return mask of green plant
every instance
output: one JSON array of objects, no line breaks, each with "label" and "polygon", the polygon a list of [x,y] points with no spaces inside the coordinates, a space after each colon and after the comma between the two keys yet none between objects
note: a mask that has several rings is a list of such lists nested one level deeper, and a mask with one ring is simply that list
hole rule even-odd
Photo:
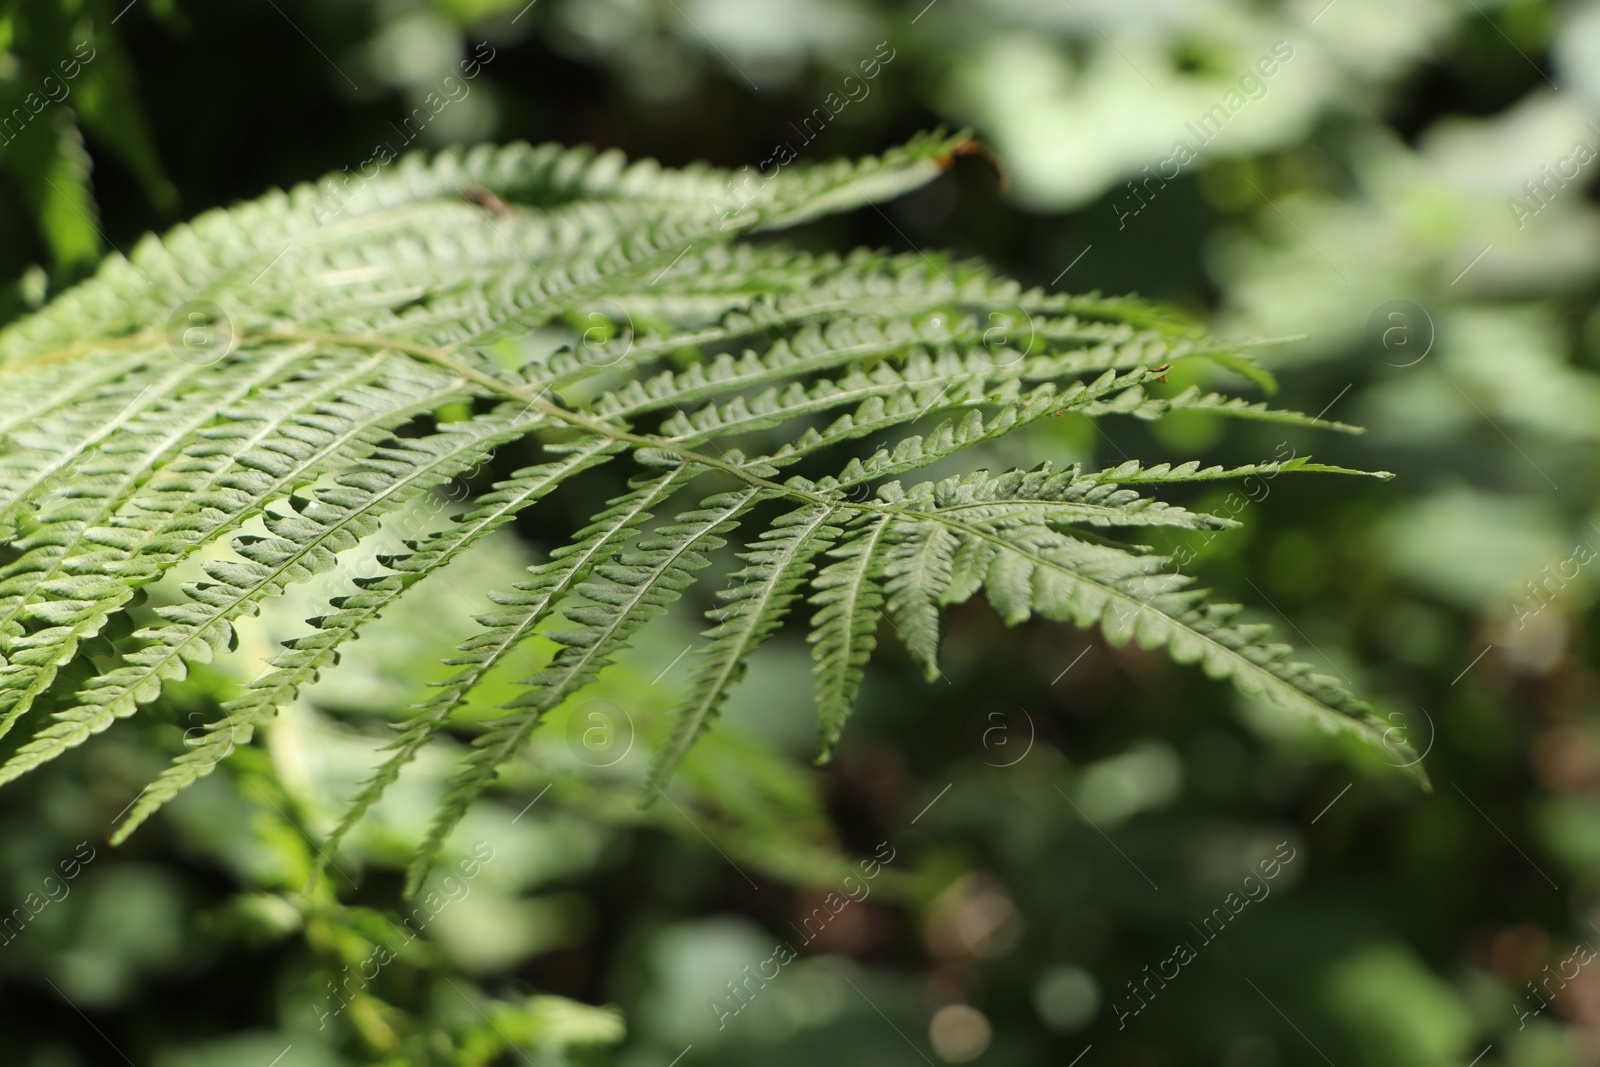
[{"label": "green plant", "polygon": [[[477,682],[535,633],[557,649],[462,761],[410,875],[414,889],[443,840],[549,710],[584,688],[641,627],[687,590],[737,528],[744,540],[675,732],[654,761],[658,789],[710,721],[753,650],[778,628],[808,586],[824,755],[843,727],[884,616],[934,678],[942,609],[982,590],[1007,624],[1038,614],[1159,647],[1278,705],[1382,742],[1383,727],[1366,706],[1197,593],[1166,559],[1098,532],[1119,527],[1224,528],[1230,521],[1145,498],[1131,487],[1326,468],[1299,459],[1223,470],[1196,465],[964,473],[904,486],[897,480],[1058,414],[1160,416],[1179,408],[1322,426],[1317,420],[1193,388],[1158,396],[1171,363],[1204,357],[1264,379],[1238,350],[1138,301],[1029,292],[976,266],[918,254],[823,256],[738,239],[891,196],[930,180],[970,143],[963,136],[927,135],[878,159],[790,169],[735,189],[732,175],[703,167],[674,172],[607,153],[519,146],[415,157],[206,215],[103,265],[97,276],[0,334],[3,565],[0,575],[0,728],[11,746],[0,781],[16,778],[157,699],[165,684],[231,646],[234,622],[294,583],[330,570],[387,515],[478,469],[508,443],[536,440],[546,455],[502,480],[350,587],[130,807],[116,841],[241,744],[407,588],[566,483],[626,464],[629,488],[498,602],[453,662],[460,670],[402,724],[391,755],[355,798],[327,854],[429,738],[442,731]],[[559,327],[572,343],[545,356],[519,339]],[[160,583],[175,600],[152,608],[142,597]],[[887,441],[852,456],[849,444]]]},{"label": "green plant", "polygon": [[[6,0],[0,3],[0,171],[28,208],[59,277],[72,277],[98,260],[102,241],[91,180],[92,163],[83,141],[87,131],[139,179],[147,196],[164,210],[175,209],[178,195],[161,170],[133,84],[130,62],[113,30],[119,7],[103,0],[58,4],[24,3]],[[21,287],[28,300],[41,295],[46,279],[36,271]],[[167,17],[169,5],[156,3],[152,8]]]}]

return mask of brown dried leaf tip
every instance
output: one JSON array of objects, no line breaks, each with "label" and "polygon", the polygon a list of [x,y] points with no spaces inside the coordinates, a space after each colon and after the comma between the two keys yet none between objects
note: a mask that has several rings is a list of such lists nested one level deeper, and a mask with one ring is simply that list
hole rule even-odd
[{"label": "brown dried leaf tip", "polygon": [[941,157],[938,161],[943,168],[947,170],[952,166],[956,156],[973,155],[978,156],[990,165],[995,172],[998,182],[998,191],[1003,195],[1009,192],[1010,180],[1008,172],[999,156],[983,142],[975,138],[969,138],[956,145],[948,155]]}]

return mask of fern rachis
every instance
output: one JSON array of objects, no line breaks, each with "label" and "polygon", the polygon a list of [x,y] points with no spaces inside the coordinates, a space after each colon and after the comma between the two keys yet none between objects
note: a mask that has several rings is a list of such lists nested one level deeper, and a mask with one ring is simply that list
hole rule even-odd
[{"label": "fern rachis", "polygon": [[[933,134],[877,159],[787,170],[731,218],[705,210],[727,176],[705,168],[675,172],[605,154],[520,146],[408,158],[354,193],[329,223],[311,186],[203,217],[104,265],[97,277],[0,332],[4,485],[0,526],[8,538],[0,581],[0,731],[20,731],[0,781],[25,773],[156,700],[167,683],[231,645],[233,622],[293,585],[330,571],[402,507],[524,442],[547,454],[507,477],[348,588],[132,807],[118,840],[233,750],[410,587],[566,483],[630,467],[630,488],[489,609],[451,664],[460,669],[416,710],[334,834],[340,840],[492,669],[536,632],[559,647],[463,759],[411,874],[415,886],[435,850],[552,707],[584,689],[651,619],[691,588],[716,548],[737,535],[740,568],[712,616],[676,729],[655,758],[652,786],[659,789],[715,715],[750,655],[808,600],[824,754],[841,731],[885,617],[928,676],[936,677],[941,611],[982,591],[1008,624],[1036,614],[1140,641],[1290,709],[1382,744],[1384,729],[1367,708],[1190,588],[1160,557],[1108,537],[1118,527],[1222,528],[1228,522],[1167,505],[1128,487],[1315,468],[1301,460],[1225,471],[1196,465],[972,473],[904,486],[897,480],[1061,413],[1153,419],[1184,409],[1313,426],[1319,420],[1200,390],[1151,393],[1170,363],[1212,358],[1260,379],[1247,357],[1138,302],[1028,291],[977,266],[871,253],[820,257],[736,238],[899,193],[935,177],[965,141]],[[109,669],[90,663],[84,644],[176,567],[202,558],[206,574],[121,645]],[[233,348],[203,367],[172,360],[161,325],[174,306],[211,300],[228,320]],[[537,355],[517,339],[602,305],[634,325],[613,340]],[[461,198],[459,188],[482,188],[507,206],[491,214]],[[778,519],[742,530],[774,506]],[[237,532],[264,521],[267,536]]]}]

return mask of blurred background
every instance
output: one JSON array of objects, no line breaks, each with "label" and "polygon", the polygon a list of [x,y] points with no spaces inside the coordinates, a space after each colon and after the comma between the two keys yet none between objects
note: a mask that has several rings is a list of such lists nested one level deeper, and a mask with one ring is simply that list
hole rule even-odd
[{"label": "blurred background", "polygon": [[457,836],[445,887],[407,906],[399,878],[457,743],[424,754],[336,864],[320,904],[298,898],[319,842],[383,738],[488,600],[600,504],[510,530],[418,590],[267,734],[116,851],[105,829],[186,735],[320,604],[315,583],[285,598],[248,629],[241,652],[175,688],[138,731],[115,731],[0,792],[0,1062],[31,1067],[317,1067],[347,1064],[1070,1064],[1082,1067],[1600,1064],[1600,728],[1592,626],[1599,551],[1600,283],[1600,3],[1544,0],[467,0],[10,0],[0,13],[0,321],[24,314],[117,250],[193,214],[396,152],[491,140],[584,142],[674,164],[758,165],[785,144],[801,161],[876,152],[925,127],[970,126],[995,150],[1011,185],[973,158],[918,193],[792,234],[799,244],[979,254],[1033,285],[1142,294],[1206,316],[1223,337],[1268,340],[1284,406],[1369,427],[1355,438],[1190,416],[1149,426],[1060,420],[1001,459],[1262,461],[1296,455],[1397,474],[1390,482],[1305,475],[1193,494],[1186,502],[1236,516],[1241,530],[1187,541],[1193,572],[1372,702],[1426,761],[1431,794],[1377,757],[1285,729],[1231,690],[1155,656],[1042,622],[1007,631],[976,601],[950,616],[944,680],[929,687],[889,640],[833,763],[817,769],[807,646],[796,632],[766,646],[724,721],[694,753],[666,803],[636,810],[644,766],[678,694],[706,603],[690,604],[541,732],[512,777]]}]

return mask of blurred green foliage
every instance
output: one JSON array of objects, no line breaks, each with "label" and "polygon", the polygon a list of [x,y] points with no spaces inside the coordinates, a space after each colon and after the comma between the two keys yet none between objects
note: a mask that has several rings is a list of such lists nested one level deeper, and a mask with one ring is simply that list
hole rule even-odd
[{"label": "blurred green foliage", "polygon": [[[1152,456],[1152,431],[1212,462],[1249,462],[1296,453],[1399,474],[1391,483],[1289,479],[1198,494],[1194,504],[1236,514],[1244,528],[1191,546],[1201,576],[1293,634],[1315,663],[1370,697],[1426,758],[1437,790],[1424,797],[1390,767],[1282,729],[1232,692],[1148,654],[1040,623],[1008,632],[979,604],[951,617],[946,680],[926,687],[903,657],[876,670],[833,765],[813,769],[806,648],[795,634],[762,650],[727,719],[692,756],[669,804],[637,810],[638,782],[676,696],[675,658],[697,641],[693,612],[545,727],[501,792],[462,828],[424,924],[398,895],[400,871],[443,784],[443,753],[418,761],[312,892],[304,888],[322,836],[383,739],[378,726],[419,693],[484,597],[571,529],[518,528],[422,586],[268,733],[120,850],[100,838],[158,766],[149,748],[116,731],[5,791],[0,809],[0,907],[19,909],[0,935],[4,1063],[43,1067],[128,1062],[173,1067],[387,1063],[876,1064],[1288,1065],[1592,1064],[1600,1057],[1600,969],[1573,963],[1600,935],[1600,680],[1593,671],[1600,421],[1600,214],[1591,191],[1600,143],[1600,2],[945,0],[904,5],[854,0],[284,0],[261,4],[12,0],[0,6],[0,266],[9,318],[82,276],[99,254],[202,209],[368,160],[377,147],[511,139],[589,142],[675,163],[758,164],[785,143],[807,159],[875,151],[937,121],[975,125],[1003,163],[1012,192],[972,161],[900,203],[817,224],[815,242],[979,251],[1027,282],[1143,292],[1210,315],[1225,336],[1272,339],[1289,406],[1367,425],[1367,437],[1345,442],[1193,416],[1155,428],[1063,419],[1032,461]],[[320,601],[310,588],[256,621],[237,655],[176,689],[146,721],[149,739],[171,751]],[[1198,927],[1281,842],[1298,856],[1211,944]],[[453,94],[416,135],[404,123],[431,93]],[[774,978],[751,978],[782,941],[799,950]],[[483,63],[464,95],[443,81],[468,56]],[[1199,950],[1174,978],[1158,972],[1178,941]],[[895,855],[868,884],[858,866],[883,842]],[[570,501],[573,525],[599,501]]]}]

